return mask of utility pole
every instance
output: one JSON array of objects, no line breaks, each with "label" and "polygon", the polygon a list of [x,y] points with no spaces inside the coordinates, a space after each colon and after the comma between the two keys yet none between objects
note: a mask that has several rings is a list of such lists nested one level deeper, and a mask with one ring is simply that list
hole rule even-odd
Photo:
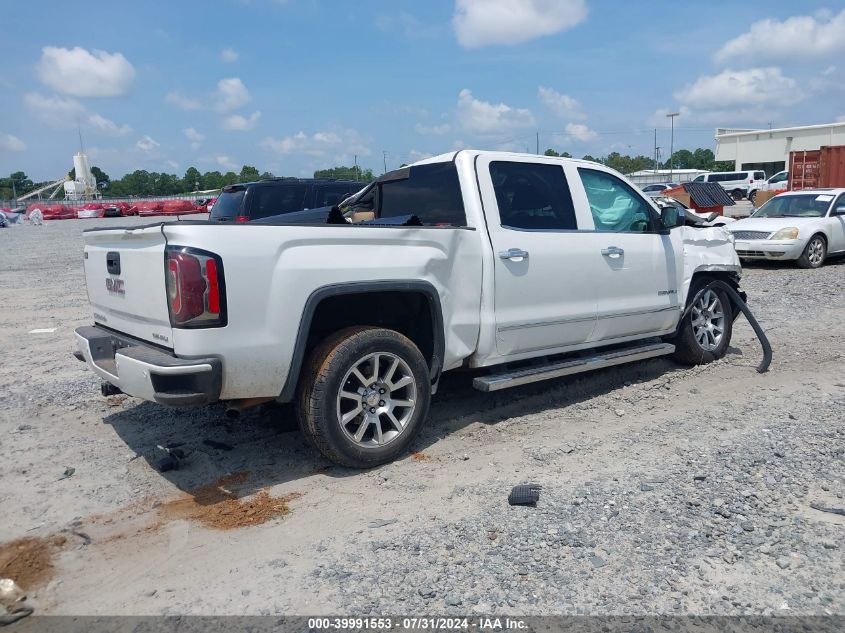
[{"label": "utility pole", "polygon": [[539,132],[537,129],[536,136],[536,154],[539,155]]},{"label": "utility pole", "polygon": [[386,151],[383,150],[384,172],[383,170],[383,174],[387,172],[386,159]]},{"label": "utility pole", "polygon": [[355,179],[357,182],[359,179],[359,174],[357,160],[357,153],[356,155],[355,153],[354,158]]},{"label": "utility pole", "polygon": [[673,150],[674,142],[674,118],[680,115],[679,111],[665,115],[670,118],[671,124],[670,149],[670,167],[669,182],[673,182],[673,160],[674,148]]},{"label": "utility pole", "polygon": [[656,172],[658,168],[658,157],[657,134],[657,128],[654,128],[654,171]]}]

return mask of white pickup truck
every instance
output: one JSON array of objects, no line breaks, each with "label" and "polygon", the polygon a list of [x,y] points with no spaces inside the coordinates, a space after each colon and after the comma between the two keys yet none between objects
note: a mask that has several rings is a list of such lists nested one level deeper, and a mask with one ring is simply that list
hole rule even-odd
[{"label": "white pickup truck", "polygon": [[104,388],[174,407],[224,402],[232,412],[267,401],[296,402],[302,432],[328,459],[352,467],[371,467],[402,455],[421,428],[441,373],[460,368],[476,369],[473,385],[484,392],[671,353],[682,363],[706,363],[724,355],[737,311],[729,292],[707,283],[718,279],[737,289],[742,270],[729,234],[720,227],[684,227],[683,213],[672,207],[660,211],[637,188],[613,170],[592,162],[530,155],[465,150],[428,159],[383,176],[329,212],[304,225],[285,215],[264,223],[222,224],[181,220],[132,228],[91,229],[84,232],[84,267],[95,325],[77,328],[78,355],[104,380]]}]

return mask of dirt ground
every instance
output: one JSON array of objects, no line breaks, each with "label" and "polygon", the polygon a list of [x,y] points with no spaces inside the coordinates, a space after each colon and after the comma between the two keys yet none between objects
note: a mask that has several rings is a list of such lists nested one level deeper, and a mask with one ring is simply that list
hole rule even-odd
[{"label": "dirt ground", "polygon": [[[91,322],[82,273],[81,229],[127,223],[125,219],[67,221],[0,229],[0,568],[26,587],[37,614],[248,614],[549,613],[845,614],[844,517],[834,512],[845,507],[845,292],[845,262],[835,260],[816,272],[764,263],[746,267],[742,285],[775,350],[771,372],[756,374],[761,351],[746,321],[738,321],[728,357],[707,367],[684,368],[662,359],[487,395],[471,390],[471,373],[447,374],[432,405],[429,423],[406,459],[363,473],[332,466],[306,445],[287,410],[256,412],[234,423],[224,420],[221,406],[179,411],[121,396],[103,399],[94,375],[72,357],[74,328]],[[543,486],[536,508],[507,506],[508,491],[520,482]],[[160,473],[152,466],[164,454],[157,446],[179,447],[187,456],[181,469]]]}]

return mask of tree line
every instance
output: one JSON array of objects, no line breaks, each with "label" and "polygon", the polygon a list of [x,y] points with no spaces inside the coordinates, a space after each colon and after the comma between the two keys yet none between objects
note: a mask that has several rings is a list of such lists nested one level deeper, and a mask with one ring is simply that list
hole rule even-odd
[{"label": "tree line", "polygon": [[[92,171],[103,197],[161,196],[187,194],[198,191],[218,190],[228,185],[278,177],[268,171],[260,172],[255,166],[243,165],[240,171],[209,171],[202,173],[194,167],[189,167],[181,177],[175,174],[136,170],[114,180],[99,167],[92,167]],[[707,171],[728,171],[734,168],[733,161],[716,161],[711,149],[698,148],[692,151],[682,148],[672,155],[672,166],[676,169],[697,169]],[[601,163],[624,174],[656,167],[653,157],[623,155],[618,152],[613,152],[604,157],[582,156],[583,159]],[[49,184],[50,181],[34,182],[22,171],[16,171],[7,178],[0,178],[0,199],[12,199]],[[370,183],[375,177],[372,169],[363,169],[357,166],[336,166],[314,171],[314,178],[329,178],[354,180]],[[550,148],[545,151],[545,156],[573,157],[567,152]],[[658,169],[669,169],[669,159],[656,164]],[[57,195],[57,199],[63,199],[63,190]],[[68,175],[72,178],[76,175],[72,169]]]},{"label": "tree line", "polygon": [[[220,189],[227,185],[277,178],[294,178],[284,176],[278,177],[269,171],[261,172],[254,166],[244,165],[239,172],[229,171],[224,173],[219,171],[209,171],[202,173],[194,167],[189,167],[183,176],[161,172],[136,170],[114,180],[98,166],[93,166],[91,170],[101,194],[104,198],[115,197],[140,197],[188,194],[198,191],[211,191]],[[0,178],[0,199],[7,200],[24,195],[29,192],[47,185],[53,181],[35,182],[22,171],[13,172],[8,178]],[[372,170],[358,167],[337,166],[313,172],[315,178],[327,178],[356,180],[369,183],[374,177]],[[55,198],[61,200],[65,195],[61,189]],[[67,173],[71,179],[75,179],[75,169]]]},{"label": "tree line", "polygon": [[[716,161],[712,149],[698,148],[692,151],[685,149],[677,150],[670,159],[655,164],[654,158],[641,155],[635,156],[623,155],[618,152],[613,152],[604,157],[594,157],[586,154],[582,159],[603,164],[624,174],[628,174],[642,170],[669,169],[671,164],[673,169],[696,169],[704,171],[729,171],[734,169],[734,161]],[[552,148],[545,150],[545,156],[572,158],[568,152],[559,152]]]}]

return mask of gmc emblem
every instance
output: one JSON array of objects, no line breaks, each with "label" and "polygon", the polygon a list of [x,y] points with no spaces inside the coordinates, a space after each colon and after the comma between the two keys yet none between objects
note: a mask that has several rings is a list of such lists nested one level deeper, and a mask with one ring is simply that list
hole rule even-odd
[{"label": "gmc emblem", "polygon": [[117,278],[106,278],[105,282],[107,290],[110,294],[125,295],[124,280]]}]

